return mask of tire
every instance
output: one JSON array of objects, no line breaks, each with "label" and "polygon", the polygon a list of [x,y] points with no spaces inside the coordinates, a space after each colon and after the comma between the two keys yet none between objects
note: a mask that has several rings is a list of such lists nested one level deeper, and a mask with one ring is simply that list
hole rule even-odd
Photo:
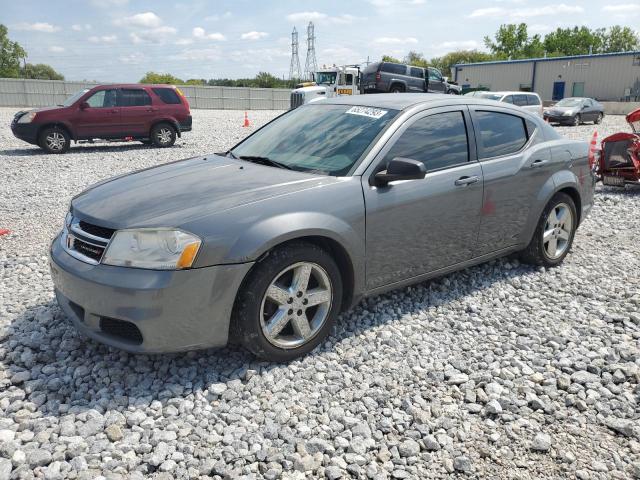
[{"label": "tire", "polygon": [[582,115],[578,114],[573,118],[572,125],[574,126],[578,126],[582,123],[581,116]]},{"label": "tire", "polygon": [[600,112],[594,122],[595,125],[597,125],[601,123],[603,119],[603,114],[601,113]]},{"label": "tire", "polygon": [[[327,252],[316,245],[304,242],[293,242],[275,249],[257,264],[241,287],[235,302],[230,335],[233,343],[239,343],[260,359],[276,362],[287,362],[310,352],[324,340],[329,333],[340,311],[343,288],[340,272],[334,260]],[[304,277],[304,271],[310,271],[308,287],[295,291],[296,278]],[[267,334],[279,317],[281,321],[271,335]],[[315,301],[310,295],[311,290],[315,290]],[[276,293],[267,296],[268,289]],[[307,306],[317,300],[317,306]]]},{"label": "tire", "polygon": [[405,88],[401,85],[393,85],[389,91],[391,93],[403,93],[405,92]]},{"label": "tire", "polygon": [[[554,195],[543,211],[539,220],[531,242],[521,254],[522,260],[529,264],[548,267],[553,267],[559,265],[570,251],[577,227],[578,218],[574,201],[569,195],[559,192]],[[556,249],[553,255],[553,241],[555,241]]]},{"label": "tire", "polygon": [[38,138],[38,144],[45,152],[53,154],[62,154],[67,152],[70,147],[70,136],[66,130],[56,126],[48,127],[43,129]]},{"label": "tire", "polygon": [[168,123],[161,123],[154,125],[151,130],[150,139],[153,145],[160,148],[165,148],[173,146],[176,140],[177,135],[174,127]]},{"label": "tire", "polygon": [[458,92],[454,90],[449,90],[448,89],[447,94],[454,95],[458,95]]}]

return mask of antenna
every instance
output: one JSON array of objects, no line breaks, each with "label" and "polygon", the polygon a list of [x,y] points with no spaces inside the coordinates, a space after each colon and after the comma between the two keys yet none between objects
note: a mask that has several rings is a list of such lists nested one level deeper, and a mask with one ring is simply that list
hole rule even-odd
[{"label": "antenna", "polygon": [[296,28],[294,27],[291,35],[292,37],[292,41],[291,45],[292,49],[291,61],[290,65],[289,78],[290,80],[299,79],[301,78],[301,72],[298,51],[299,50],[298,35]]},{"label": "antenna", "polygon": [[307,79],[311,79],[313,74],[317,71],[317,66],[315,48],[315,41],[314,26],[312,22],[309,22],[307,29],[307,53],[305,65],[304,78]]}]

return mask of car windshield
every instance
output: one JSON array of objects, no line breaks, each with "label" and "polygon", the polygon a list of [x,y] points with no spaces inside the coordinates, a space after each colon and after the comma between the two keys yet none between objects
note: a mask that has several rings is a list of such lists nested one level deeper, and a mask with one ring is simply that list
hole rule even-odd
[{"label": "car windshield", "polygon": [[85,89],[75,93],[66,99],[64,103],[63,102],[63,106],[68,107],[72,105],[87,92],[89,91],[89,89]]},{"label": "car windshield", "polygon": [[315,75],[316,83],[321,84],[334,84],[336,79],[337,73],[335,72],[317,72]]},{"label": "car windshield", "polygon": [[567,98],[560,101],[556,104],[556,106],[561,107],[574,107],[579,106],[583,103],[581,99],[571,98]]},{"label": "car windshield", "polygon": [[475,95],[480,98],[490,100],[499,101],[503,96],[502,94],[488,93],[479,93]]},{"label": "car windshield", "polygon": [[345,176],[381,132],[398,115],[398,110],[348,105],[306,105],[286,113],[249,137],[230,151],[236,158],[260,159],[279,164],[289,169],[333,176]]}]

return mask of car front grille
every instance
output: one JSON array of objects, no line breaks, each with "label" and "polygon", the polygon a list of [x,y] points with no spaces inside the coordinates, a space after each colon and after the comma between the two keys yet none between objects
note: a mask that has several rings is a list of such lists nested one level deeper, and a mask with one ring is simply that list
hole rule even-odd
[{"label": "car front grille", "polygon": [[143,340],[142,334],[139,328],[134,324],[127,321],[106,317],[100,317],[100,330],[106,334],[117,338],[120,340],[137,345],[142,344]]},{"label": "car front grille", "polygon": [[111,238],[115,232],[115,230],[92,224],[72,218],[70,225],[65,227],[61,240],[64,250],[74,257],[86,263],[97,264],[101,261],[102,257]]},{"label": "car front grille", "polygon": [[293,92],[291,93],[290,102],[290,109],[292,110],[304,104],[304,93],[300,92]]}]

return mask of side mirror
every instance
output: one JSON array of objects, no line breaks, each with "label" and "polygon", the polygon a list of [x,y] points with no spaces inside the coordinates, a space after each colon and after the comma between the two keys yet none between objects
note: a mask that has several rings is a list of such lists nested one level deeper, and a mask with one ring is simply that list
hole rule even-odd
[{"label": "side mirror", "polygon": [[91,107],[90,106],[86,101],[83,102],[81,102],[79,106],[80,110],[84,110]]},{"label": "side mirror", "polygon": [[394,157],[389,163],[386,170],[378,172],[374,177],[376,186],[384,186],[391,182],[401,180],[410,180],[423,179],[426,174],[426,168],[423,162],[407,158],[399,157]]}]

